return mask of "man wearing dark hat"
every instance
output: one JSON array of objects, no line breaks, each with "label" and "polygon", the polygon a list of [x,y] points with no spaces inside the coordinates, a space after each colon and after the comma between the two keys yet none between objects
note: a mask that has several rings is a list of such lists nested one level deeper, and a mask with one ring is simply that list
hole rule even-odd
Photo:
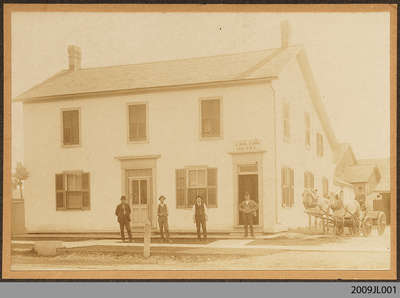
[{"label": "man wearing dark hat", "polygon": [[126,228],[129,238],[129,242],[132,242],[132,237],[130,225],[130,218],[131,210],[128,204],[125,196],[121,196],[121,203],[116,207],[115,214],[120,225],[120,228],[121,238],[124,243],[125,241],[124,229]]},{"label": "man wearing dark hat", "polygon": [[[160,196],[159,199],[160,203],[159,201],[157,212],[161,238],[164,242],[170,242],[169,236],[168,221],[168,210],[167,206],[165,202],[166,198],[165,196]],[[165,236],[164,238],[164,234],[165,232]]]},{"label": "man wearing dark hat", "polygon": [[196,199],[195,203],[192,209],[193,211],[193,220],[196,225],[197,231],[197,236],[198,240],[201,240],[200,226],[202,228],[203,232],[203,239],[206,240],[207,238],[207,233],[206,222],[208,218],[207,217],[207,209],[206,205],[201,197],[202,196],[197,196]]}]

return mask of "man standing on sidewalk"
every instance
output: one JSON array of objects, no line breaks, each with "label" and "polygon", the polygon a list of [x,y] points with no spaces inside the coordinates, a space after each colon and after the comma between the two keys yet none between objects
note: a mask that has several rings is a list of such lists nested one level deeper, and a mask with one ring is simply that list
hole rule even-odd
[{"label": "man standing on sidewalk", "polygon": [[244,196],[245,200],[240,203],[239,209],[242,213],[243,215],[244,226],[245,230],[245,237],[248,237],[248,226],[250,226],[250,232],[252,237],[254,237],[253,224],[253,219],[256,215],[256,211],[258,210],[258,206],[256,202],[252,200],[250,200],[250,195],[247,191]]},{"label": "man standing on sidewalk", "polygon": [[[160,231],[161,239],[165,242],[170,242],[169,236],[168,221],[168,208],[165,202],[166,198],[165,196],[160,196],[159,198],[160,204],[159,202],[157,212],[158,216],[158,220]],[[164,234],[165,232],[165,236],[164,238]]]},{"label": "man standing on sidewalk", "polygon": [[115,214],[120,225],[120,228],[121,238],[124,243],[125,241],[124,229],[126,228],[129,238],[129,242],[132,242],[132,237],[130,225],[130,218],[131,210],[128,204],[125,196],[121,196],[121,203],[116,207]]},{"label": "man standing on sidewalk", "polygon": [[192,209],[193,213],[193,221],[195,222],[197,230],[197,236],[198,240],[201,240],[200,226],[202,228],[203,234],[203,239],[205,240],[207,239],[207,235],[206,222],[208,220],[207,209],[206,204],[205,204],[200,196],[196,196],[196,201]]}]

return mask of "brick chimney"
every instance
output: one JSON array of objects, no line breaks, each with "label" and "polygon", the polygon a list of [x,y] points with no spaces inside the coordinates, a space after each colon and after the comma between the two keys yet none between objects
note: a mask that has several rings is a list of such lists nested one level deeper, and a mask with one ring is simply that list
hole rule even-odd
[{"label": "brick chimney", "polygon": [[291,33],[290,26],[289,22],[286,20],[282,21],[281,22],[281,48],[287,48],[290,44],[290,37]]},{"label": "brick chimney", "polygon": [[80,47],[73,45],[69,45],[68,48],[69,66],[69,70],[72,71],[76,71],[80,69],[81,67],[81,51]]}]

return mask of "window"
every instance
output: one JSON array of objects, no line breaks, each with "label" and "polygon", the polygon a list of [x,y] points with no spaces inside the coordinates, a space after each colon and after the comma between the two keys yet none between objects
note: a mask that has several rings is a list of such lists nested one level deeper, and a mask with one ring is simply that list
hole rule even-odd
[{"label": "window", "polygon": [[310,189],[310,190],[314,189],[314,175],[310,172],[305,172],[304,175],[304,188],[306,189]]},{"label": "window", "polygon": [[220,99],[203,99],[199,102],[201,102],[201,138],[217,137],[221,137],[221,106]]},{"label": "window", "polygon": [[89,173],[79,172],[66,172],[55,175],[56,193],[56,210],[74,210],[90,209],[90,182]]},{"label": "window", "polygon": [[288,103],[285,103],[283,106],[283,129],[284,141],[289,142],[290,138],[290,107]]},{"label": "window", "polygon": [[194,205],[196,197],[200,195],[203,199],[209,208],[217,207],[217,168],[185,168],[185,169],[176,169],[176,200],[177,208],[190,208]]},{"label": "window", "polygon": [[62,111],[63,136],[63,144],[64,146],[68,146],[79,145],[80,144],[79,117],[79,109],[75,109],[73,110],[66,110]]},{"label": "window", "polygon": [[292,207],[294,204],[294,171],[293,169],[284,167],[283,169],[282,167],[282,177],[281,181],[282,191],[282,197],[281,206],[284,208]]},{"label": "window", "polygon": [[317,134],[317,155],[318,157],[322,157],[324,153],[323,142],[323,138],[322,134],[318,133]]},{"label": "window", "polygon": [[305,144],[307,149],[311,147],[311,122],[310,115],[309,113],[305,113]]},{"label": "window", "polygon": [[147,104],[128,104],[129,124],[129,141],[134,142],[147,141]]},{"label": "window", "polygon": [[326,199],[329,195],[329,183],[327,178],[325,177],[323,177],[322,180],[322,187],[323,197],[326,197]]}]

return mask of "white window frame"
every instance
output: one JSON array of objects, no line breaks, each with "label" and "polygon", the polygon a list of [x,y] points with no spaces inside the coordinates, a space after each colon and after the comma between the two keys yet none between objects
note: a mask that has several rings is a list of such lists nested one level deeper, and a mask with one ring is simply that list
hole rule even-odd
[{"label": "white window frame", "polygon": [[[222,140],[223,138],[223,100],[222,96],[216,96],[212,97],[203,97],[199,98],[199,119],[198,123],[199,127],[199,139],[202,140]],[[203,101],[207,101],[209,100],[219,100],[220,111],[219,120],[220,124],[219,122],[220,129],[219,136],[214,136],[206,137],[208,136],[203,136],[202,131],[202,103]]]},{"label": "white window frame", "polygon": [[[55,174],[55,186],[54,184],[55,192],[56,196],[54,197],[56,198],[55,203],[56,211],[87,211],[91,210],[91,196],[92,198],[91,189],[91,177],[90,172],[86,172],[81,170],[72,170],[70,171],[65,171],[58,173]],[[88,184],[88,190],[87,190],[89,198],[89,204],[88,208],[83,206],[83,200],[81,208],[67,208],[67,201],[68,181],[67,176],[70,175],[78,175],[82,178],[83,174],[87,174],[89,179]],[[57,195],[59,192],[63,192],[64,207],[61,208],[57,207]],[[57,188],[57,175],[62,175],[63,177],[63,189],[62,191],[58,189]],[[83,192],[84,192],[83,188],[82,188],[78,191]]]},{"label": "white window frame", "polygon": [[[215,187],[216,195],[216,200],[215,205],[213,205],[209,206],[208,197],[206,202],[207,208],[218,208],[218,168],[216,167],[200,166],[185,166],[184,168],[178,169],[176,170],[184,170],[185,172],[185,203],[185,207],[180,207],[176,206],[177,209],[191,209],[192,207],[193,206],[188,206],[188,197],[189,189],[194,189],[203,188],[205,189],[207,194],[209,188],[214,188],[214,186],[209,187],[208,182],[208,170],[211,169],[215,169],[216,171],[216,183]],[[195,171],[204,170],[205,172],[205,184],[203,185],[197,184],[199,185],[192,186],[190,185],[189,176],[189,171],[192,170],[197,170]],[[204,200],[207,198],[203,198]]]},{"label": "white window frame", "polygon": [[[60,116],[61,138],[60,142],[62,148],[72,148],[81,147],[82,141],[82,123],[81,108],[79,107],[71,107],[69,108],[61,108],[60,112]],[[78,144],[64,144],[64,112],[68,112],[66,111],[78,111],[78,116],[79,126],[78,124],[79,133]]]},{"label": "white window frame", "polygon": [[[128,102],[126,105],[126,116],[127,138],[127,143],[130,144],[142,144],[149,143],[150,138],[149,123],[149,103],[146,101],[136,101],[134,102]],[[145,112],[146,110],[146,138],[143,140],[131,140],[130,137],[130,128],[129,107],[136,105],[145,105],[146,107]]]}]

